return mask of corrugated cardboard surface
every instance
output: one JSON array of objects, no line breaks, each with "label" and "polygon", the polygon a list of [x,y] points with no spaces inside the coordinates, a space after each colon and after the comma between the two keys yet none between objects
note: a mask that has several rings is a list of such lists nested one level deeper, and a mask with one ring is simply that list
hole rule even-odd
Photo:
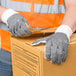
[{"label": "corrugated cardboard surface", "polygon": [[12,43],[12,53],[13,69],[13,76],[76,76],[76,34],[75,34],[71,37],[71,41],[69,49],[68,57],[65,63],[64,63],[60,65],[58,65],[50,63],[50,61],[45,60],[44,57],[44,50],[45,46],[43,45],[35,47],[37,46],[31,46],[31,43],[37,39],[41,37],[44,37],[42,36],[34,36],[27,38],[21,39],[12,37],[11,39]]}]

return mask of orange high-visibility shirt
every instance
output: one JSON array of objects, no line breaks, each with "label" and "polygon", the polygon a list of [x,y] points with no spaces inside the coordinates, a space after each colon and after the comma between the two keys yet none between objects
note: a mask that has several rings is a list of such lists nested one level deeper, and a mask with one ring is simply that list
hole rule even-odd
[{"label": "orange high-visibility shirt", "polygon": [[[64,0],[1,0],[1,5],[7,8],[10,8],[18,12],[26,18],[33,29],[34,28],[38,29],[45,28],[52,28],[60,26],[63,20],[65,13],[65,11]],[[7,49],[5,50],[10,50],[10,44],[9,46],[10,42],[9,36],[10,38],[9,34],[4,34],[6,35],[2,34],[4,35],[1,34],[2,38],[1,37],[2,41],[2,48]],[[7,39],[4,39],[5,38]],[[4,45],[5,44],[7,45]]]}]

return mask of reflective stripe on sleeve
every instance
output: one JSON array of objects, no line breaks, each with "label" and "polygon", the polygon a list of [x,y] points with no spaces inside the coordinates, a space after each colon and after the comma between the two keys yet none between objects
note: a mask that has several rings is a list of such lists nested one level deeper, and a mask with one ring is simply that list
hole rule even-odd
[{"label": "reflective stripe on sleeve", "polygon": [[59,5],[59,0],[55,0],[54,3],[54,5]]},{"label": "reflective stripe on sleeve", "polygon": [[4,7],[13,9],[17,11],[18,11],[31,12],[31,3],[18,2],[13,1],[9,0],[3,0],[2,2],[1,0],[1,5],[5,6]]},{"label": "reflective stripe on sleeve", "polygon": [[[65,13],[65,6],[63,5],[59,5],[59,0],[55,0],[55,1],[54,5],[50,5],[40,4],[34,4],[34,12],[37,13],[41,13],[50,14],[54,14]],[[1,5],[5,6],[4,7],[13,9],[17,11],[31,12],[31,8],[32,4],[30,3],[19,2],[8,0],[2,0],[1,3]]]},{"label": "reflective stripe on sleeve", "polygon": [[58,5],[58,9],[56,5],[47,5],[35,4],[34,12],[39,13],[43,13],[54,14],[65,13],[65,7],[62,5]]}]

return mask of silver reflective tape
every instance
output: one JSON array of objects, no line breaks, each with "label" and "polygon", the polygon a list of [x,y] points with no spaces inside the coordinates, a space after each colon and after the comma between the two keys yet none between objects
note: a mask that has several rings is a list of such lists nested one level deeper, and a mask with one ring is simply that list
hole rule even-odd
[{"label": "silver reflective tape", "polygon": [[5,7],[6,3],[6,0],[1,0],[1,5]]},{"label": "silver reflective tape", "polygon": [[48,11],[49,5],[47,5],[35,4],[34,12],[39,13],[47,13]]},{"label": "silver reflective tape", "polygon": [[65,13],[66,11],[66,10],[65,6],[61,5],[59,5],[59,12]]},{"label": "silver reflective tape", "polygon": [[59,10],[59,6],[58,8],[59,4],[59,0],[54,0],[54,4],[55,8],[52,9],[57,11],[56,12],[60,11]]},{"label": "silver reflective tape", "polygon": [[7,8],[10,8],[15,10],[18,11],[31,12],[31,3],[18,2],[9,0],[5,0],[5,2],[2,1],[1,4],[2,5]]},{"label": "silver reflective tape", "polygon": [[54,0],[54,5],[59,5],[59,0]]},{"label": "silver reflective tape", "polygon": [[[37,13],[47,13],[45,14],[49,13],[47,14],[52,14],[65,13],[65,6],[61,5],[58,5],[58,0],[55,0],[55,5],[50,5],[36,4],[34,6],[34,12]],[[31,3],[18,2],[9,0],[1,0],[1,5],[7,8],[10,8],[15,10],[18,11],[31,12]]]},{"label": "silver reflective tape", "polygon": [[0,6],[1,4],[1,0],[0,1]]},{"label": "silver reflective tape", "polygon": [[53,5],[47,5],[35,4],[34,12],[37,13],[44,13],[48,14],[46,13],[51,14],[56,14],[61,13],[65,13],[65,7],[62,5],[57,5],[59,6]]}]

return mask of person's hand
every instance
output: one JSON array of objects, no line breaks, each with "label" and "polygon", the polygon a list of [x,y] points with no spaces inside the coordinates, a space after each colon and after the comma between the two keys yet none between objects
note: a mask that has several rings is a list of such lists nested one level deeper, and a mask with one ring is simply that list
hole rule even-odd
[{"label": "person's hand", "polygon": [[29,30],[28,27],[30,27],[30,26],[26,19],[21,15],[13,10],[9,9],[5,11],[2,17],[2,21],[7,24],[8,27],[10,32],[16,37],[23,37],[30,36],[32,33],[33,32]]},{"label": "person's hand", "polygon": [[46,43],[45,56],[45,58],[51,60],[53,64],[54,63],[60,64],[65,61],[68,53],[68,49],[69,41],[66,35],[62,33],[56,33],[50,36],[39,39],[32,44],[33,45],[38,45],[42,43]]},{"label": "person's hand", "polygon": [[[67,26],[63,25],[65,26],[61,25],[63,26],[60,26],[56,33],[54,33],[54,34],[47,37],[42,38],[37,40],[33,43],[31,44],[34,46],[41,45],[39,44],[46,43],[45,52],[45,59],[51,60],[52,63],[60,64],[66,60],[68,53],[68,49],[69,45],[70,37],[72,33],[71,29]],[[64,30],[64,31],[63,32],[63,30]],[[68,33],[68,31],[69,31],[69,32]]]},{"label": "person's hand", "polygon": [[21,15],[19,14],[14,14],[14,15],[10,17],[7,21],[10,31],[14,36],[19,37],[23,37],[30,36],[32,33],[33,32],[29,30],[27,26],[30,26],[26,19]]}]

